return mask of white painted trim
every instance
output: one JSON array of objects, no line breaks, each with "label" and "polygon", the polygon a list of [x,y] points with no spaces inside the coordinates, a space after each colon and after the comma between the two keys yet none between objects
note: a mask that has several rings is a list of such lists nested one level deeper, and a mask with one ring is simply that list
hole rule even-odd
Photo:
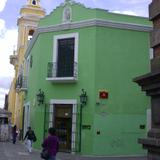
[{"label": "white painted trim", "polygon": [[75,141],[76,139],[76,123],[77,115],[76,117],[77,113],[76,115],[77,111],[77,105],[75,104],[73,104],[72,113],[72,136],[71,145],[71,149],[73,152],[76,147]]},{"label": "white painted trim", "polygon": [[75,104],[76,105],[77,104],[77,100],[75,99],[51,99],[50,102],[50,104],[53,104],[51,105],[56,104]]},{"label": "white painted trim", "polygon": [[57,78],[53,77],[51,78],[46,78],[46,80],[59,83],[72,83],[77,81],[77,78],[73,77],[66,77],[60,78],[62,77],[55,77]]},{"label": "white painted trim", "polygon": [[53,55],[53,62],[57,62],[58,50],[57,52],[58,48],[58,43],[57,43],[59,39],[60,39],[75,38],[74,53],[74,62],[77,62],[78,64],[78,48],[79,38],[79,34],[77,33],[72,33],[68,34],[62,34],[54,36],[53,41],[54,41],[53,46],[53,52],[54,50]]},{"label": "white painted trim", "polygon": [[52,127],[54,119],[53,120],[54,110],[54,105],[50,104],[50,108],[48,109],[50,109],[49,114],[49,127]]},{"label": "white painted trim", "polygon": [[[24,121],[25,124],[23,124],[24,125],[24,128],[23,129],[25,129],[23,130],[23,135],[25,135],[26,132],[27,131],[27,129],[30,126],[30,102],[28,102],[24,104],[23,108],[24,107],[25,110]],[[27,110],[27,107],[29,106],[28,110]],[[28,122],[27,122],[28,119]],[[28,112],[27,111],[28,111]]]},{"label": "white painted trim", "polygon": [[[52,114],[54,111],[55,104],[71,104],[72,106],[72,128],[71,143],[71,149],[72,153],[73,153],[76,146],[75,141],[76,143],[76,130],[77,126],[76,128],[77,113],[77,100],[75,99],[51,99],[50,102],[50,110],[53,110]],[[52,118],[52,123],[53,121],[53,113],[51,118],[50,116],[50,121]],[[52,125],[49,124],[50,128]]]},{"label": "white painted trim", "polygon": [[146,32],[150,32],[152,29],[152,27],[148,25],[137,24],[133,23],[121,22],[101,19],[88,19],[90,20],[86,20],[77,22],[73,22],[64,24],[60,24],[49,26],[39,27],[34,34],[33,38],[32,38],[31,42],[26,51],[25,57],[27,57],[29,55],[30,51],[32,48],[39,34],[49,32],[54,32],[67,30],[78,29],[86,27],[105,27],[122,29],[139,31]]}]

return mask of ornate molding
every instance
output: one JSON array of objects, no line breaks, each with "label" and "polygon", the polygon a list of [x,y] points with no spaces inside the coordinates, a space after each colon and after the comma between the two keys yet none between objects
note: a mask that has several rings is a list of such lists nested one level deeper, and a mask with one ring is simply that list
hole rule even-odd
[{"label": "ornate molding", "polygon": [[139,31],[146,32],[150,32],[152,29],[152,27],[144,25],[134,24],[128,23],[124,23],[111,21],[99,19],[90,19],[92,20],[87,20],[83,21],[75,22],[60,24],[51,26],[39,27],[34,34],[34,35],[28,48],[27,49],[25,56],[26,57],[27,57],[38,36],[41,33],[54,32],[58,31],[62,31],[66,30],[75,29],[89,27],[98,27],[115,28],[129,30]]}]

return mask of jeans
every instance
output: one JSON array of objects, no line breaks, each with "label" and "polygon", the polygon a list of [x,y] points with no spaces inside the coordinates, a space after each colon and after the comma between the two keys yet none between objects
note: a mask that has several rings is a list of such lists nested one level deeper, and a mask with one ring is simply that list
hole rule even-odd
[{"label": "jeans", "polygon": [[55,156],[51,156],[48,160],[56,160],[56,157]]},{"label": "jeans", "polygon": [[13,140],[13,144],[17,143],[16,142],[16,137],[14,135]]},{"label": "jeans", "polygon": [[15,133],[13,133],[13,136],[12,139],[13,137],[12,141],[14,145],[16,142],[17,134]]},{"label": "jeans", "polygon": [[27,140],[27,148],[30,153],[32,152],[32,141],[28,139]]}]

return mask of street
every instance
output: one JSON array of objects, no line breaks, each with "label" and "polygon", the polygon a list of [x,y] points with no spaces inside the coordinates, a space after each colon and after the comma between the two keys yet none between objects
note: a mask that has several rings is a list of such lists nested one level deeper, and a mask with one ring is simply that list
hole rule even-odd
[{"label": "street", "polygon": [[[32,153],[28,153],[27,150],[24,145],[19,142],[14,145],[10,142],[0,142],[0,160],[41,160],[40,155],[40,151],[34,149]],[[99,157],[83,156],[71,154],[65,153],[58,153],[57,158],[57,160],[147,160],[147,158],[143,157]]]}]

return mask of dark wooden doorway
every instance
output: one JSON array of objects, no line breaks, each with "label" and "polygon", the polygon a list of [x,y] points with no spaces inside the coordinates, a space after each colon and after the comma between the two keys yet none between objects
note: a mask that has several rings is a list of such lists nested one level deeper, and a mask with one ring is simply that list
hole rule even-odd
[{"label": "dark wooden doorway", "polygon": [[70,152],[71,150],[71,146],[72,130],[72,104],[55,104],[54,116],[55,118],[55,126],[57,134],[57,135],[59,138],[60,143],[59,146],[59,150],[65,152]]}]

